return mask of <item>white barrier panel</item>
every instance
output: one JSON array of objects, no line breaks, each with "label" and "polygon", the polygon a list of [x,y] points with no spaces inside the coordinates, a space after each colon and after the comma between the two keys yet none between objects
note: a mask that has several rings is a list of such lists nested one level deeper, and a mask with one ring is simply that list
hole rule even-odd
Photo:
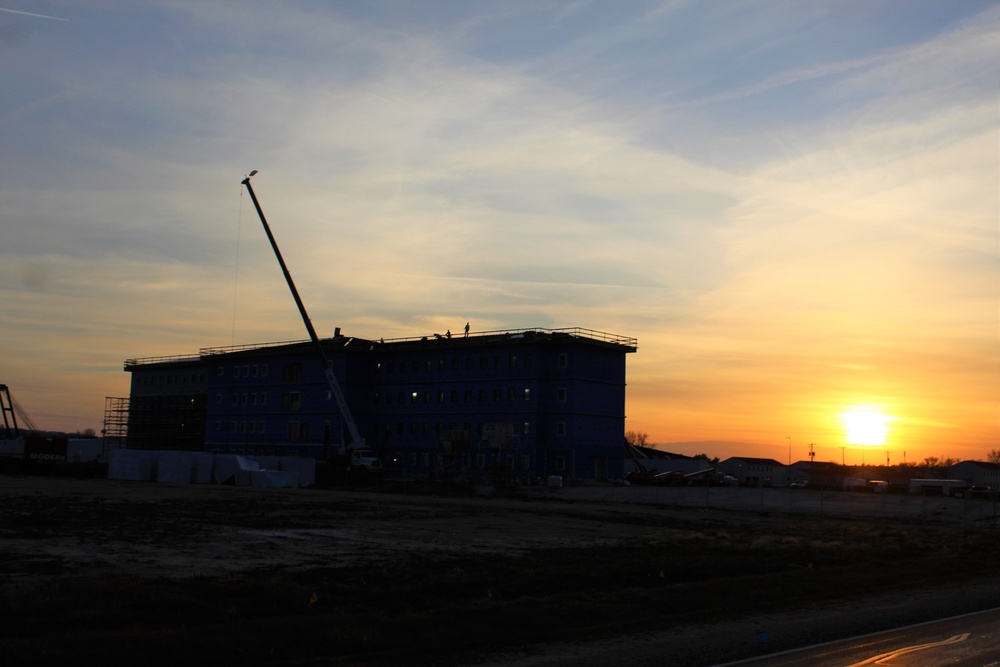
[{"label": "white barrier panel", "polygon": [[[198,452],[161,450],[157,451],[120,449],[109,451],[108,464],[108,479],[136,481],[153,481],[178,484],[201,483],[234,484],[240,486],[286,487],[290,485],[298,487],[310,486],[315,483],[316,463],[315,459],[292,457],[256,457]],[[255,480],[254,473],[263,471],[275,473],[271,478],[263,477],[264,481]]]},{"label": "white barrier panel", "polygon": [[191,482],[198,484],[208,484],[212,482],[212,477],[215,455],[203,452],[194,452],[192,459]]},{"label": "white barrier panel", "polygon": [[156,467],[156,452],[140,450],[116,449],[110,451],[109,456],[108,479],[113,479],[135,481],[153,481]]},{"label": "white barrier panel", "polygon": [[156,465],[156,481],[162,483],[187,484],[191,482],[193,457],[191,452],[179,451],[161,451],[157,453]]}]

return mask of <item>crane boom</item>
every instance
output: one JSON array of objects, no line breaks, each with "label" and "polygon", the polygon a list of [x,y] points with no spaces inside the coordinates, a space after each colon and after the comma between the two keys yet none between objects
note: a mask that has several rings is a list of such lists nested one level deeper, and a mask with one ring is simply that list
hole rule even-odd
[{"label": "crane boom", "polygon": [[360,449],[364,447],[364,442],[359,432],[335,375],[332,365],[324,350],[300,296],[259,203],[250,183],[251,178],[255,172],[251,172],[242,182],[249,193],[268,239],[277,259],[310,337],[322,361],[326,378],[332,394],[337,404],[340,415],[348,430],[351,440],[351,446],[355,449]]}]

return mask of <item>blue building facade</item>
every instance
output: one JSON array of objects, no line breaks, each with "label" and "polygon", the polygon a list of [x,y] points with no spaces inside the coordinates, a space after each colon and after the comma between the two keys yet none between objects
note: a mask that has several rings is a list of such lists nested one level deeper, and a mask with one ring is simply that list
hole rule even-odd
[{"label": "blue building facade", "polygon": [[[582,328],[555,330],[535,329],[385,340],[353,338],[340,335],[321,341],[358,429],[389,475],[475,478],[501,473],[518,480],[556,475],[577,479],[622,479],[627,354],[637,350],[637,340]],[[128,447],[154,449],[193,449],[254,455],[298,455],[324,460],[338,456],[349,432],[328,385],[321,359],[309,341],[204,349],[195,357],[128,359],[124,366],[132,375],[129,415]]]}]

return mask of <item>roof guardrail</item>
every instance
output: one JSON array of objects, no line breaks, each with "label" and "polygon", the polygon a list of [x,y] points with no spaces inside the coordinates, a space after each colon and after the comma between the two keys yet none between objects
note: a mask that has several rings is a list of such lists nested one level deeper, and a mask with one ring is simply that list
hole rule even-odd
[{"label": "roof guardrail", "polygon": [[[378,343],[395,343],[418,342],[432,338],[449,339],[472,339],[522,336],[529,333],[549,335],[565,335],[619,345],[637,350],[637,338],[578,327],[552,329],[532,328],[483,331],[448,335],[435,333],[429,335],[386,339],[379,339]],[[124,365],[126,369],[147,364],[197,361],[205,357],[229,353],[312,343],[309,339],[304,340],[285,341],[227,346],[200,347],[198,356],[184,355],[161,356],[125,359]],[[333,340],[329,338],[320,341]]]},{"label": "roof guardrail", "polygon": [[175,355],[137,358],[131,358],[124,360],[124,367],[127,369],[131,367],[149,364],[159,363],[182,362],[195,362],[200,361],[201,357],[197,355],[186,354],[188,355]]}]

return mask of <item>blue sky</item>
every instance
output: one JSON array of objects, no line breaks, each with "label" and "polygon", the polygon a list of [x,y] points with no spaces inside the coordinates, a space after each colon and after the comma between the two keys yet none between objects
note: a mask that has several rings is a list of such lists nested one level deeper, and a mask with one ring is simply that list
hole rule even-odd
[{"label": "blue sky", "polygon": [[888,450],[975,459],[1000,446],[1000,123],[1000,4],[993,2],[115,2],[0,2],[0,377],[37,423],[49,428],[100,428],[105,396],[128,395],[125,357],[188,353],[207,346],[304,338],[305,332],[239,180],[256,168],[255,188],[319,332],[390,338],[447,330],[578,326],[637,337],[641,349],[629,359],[628,428],[648,432],[652,442],[710,442],[714,454],[783,452],[788,442],[815,444],[821,460],[843,454],[835,416],[847,405],[877,405],[893,418]]}]

